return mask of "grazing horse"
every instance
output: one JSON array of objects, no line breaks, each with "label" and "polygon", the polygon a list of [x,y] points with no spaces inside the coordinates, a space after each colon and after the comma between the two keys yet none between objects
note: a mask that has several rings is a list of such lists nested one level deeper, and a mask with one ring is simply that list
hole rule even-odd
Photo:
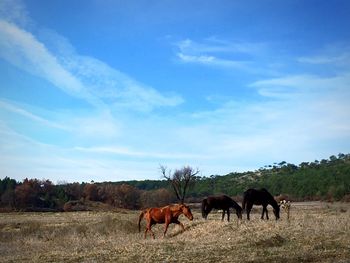
[{"label": "grazing horse", "polygon": [[243,209],[246,209],[247,213],[247,219],[250,220],[250,213],[253,206],[254,205],[261,205],[263,206],[263,210],[262,214],[261,219],[264,219],[264,213],[266,213],[266,217],[267,221],[269,219],[268,215],[267,206],[269,204],[273,207],[273,211],[277,221],[278,218],[279,220],[279,216],[280,208],[276,201],[270,193],[264,188],[263,188],[259,190],[253,189],[248,189],[248,190],[244,192],[243,202],[242,205]]},{"label": "grazing horse", "polygon": [[230,218],[230,207],[234,208],[236,211],[237,216],[240,220],[242,217],[242,209],[234,200],[229,197],[225,195],[220,195],[222,196],[209,196],[209,197],[202,200],[202,217],[206,219],[207,219],[208,214],[210,213],[213,208],[216,209],[222,209],[223,211],[222,216],[222,220],[224,220],[225,212],[227,212],[227,219],[229,222]]},{"label": "grazing horse", "polygon": [[155,237],[153,232],[151,229],[152,225],[157,224],[165,224],[165,227],[163,237],[165,237],[169,224],[174,223],[180,225],[184,232],[184,225],[177,218],[183,213],[189,220],[193,221],[193,216],[190,209],[187,205],[183,204],[173,204],[175,205],[170,205],[160,208],[149,208],[142,211],[139,216],[138,227],[139,225],[139,232],[141,231],[141,227],[140,223],[143,218],[147,221],[147,225],[145,230],[144,237],[145,238],[148,231],[149,231],[154,240]]}]

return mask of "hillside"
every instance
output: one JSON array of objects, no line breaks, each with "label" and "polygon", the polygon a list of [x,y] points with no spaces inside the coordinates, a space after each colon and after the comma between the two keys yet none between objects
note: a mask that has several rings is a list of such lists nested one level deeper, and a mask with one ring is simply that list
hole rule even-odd
[{"label": "hillside", "polygon": [[199,178],[196,183],[190,194],[192,196],[200,196],[219,193],[225,193],[233,196],[242,194],[246,189],[264,187],[268,189],[274,195],[284,194],[295,198],[312,199],[332,199],[339,200],[350,193],[350,154],[339,154],[337,157],[333,155],[328,159],[324,159],[320,161],[306,162],[296,165],[283,162],[277,164],[266,166],[254,172],[236,173],[232,173],[222,176],[215,176]]}]

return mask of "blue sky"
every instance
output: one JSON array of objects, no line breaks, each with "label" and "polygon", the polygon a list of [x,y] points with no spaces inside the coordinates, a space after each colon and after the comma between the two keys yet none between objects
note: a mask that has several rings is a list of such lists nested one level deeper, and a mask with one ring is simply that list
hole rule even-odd
[{"label": "blue sky", "polygon": [[350,5],[350,1],[269,1],[100,1],[94,0],[78,1],[0,0],[0,177],[8,176],[20,180],[27,178],[49,179],[54,182],[109,181],[152,179],[160,179],[159,164],[173,169],[188,165],[200,170],[202,176],[257,169],[265,165],[283,161],[294,163],[317,160],[341,153],[349,153],[350,145]]}]

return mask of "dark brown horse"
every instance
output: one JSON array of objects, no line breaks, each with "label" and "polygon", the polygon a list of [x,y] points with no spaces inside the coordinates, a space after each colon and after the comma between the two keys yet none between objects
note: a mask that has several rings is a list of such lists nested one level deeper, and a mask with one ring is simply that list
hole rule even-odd
[{"label": "dark brown horse", "polygon": [[207,198],[202,200],[202,217],[206,219],[207,219],[208,214],[210,213],[213,208],[223,210],[222,216],[222,220],[224,220],[225,212],[227,212],[227,219],[229,222],[230,218],[230,209],[231,207],[235,209],[236,211],[237,216],[240,220],[242,217],[242,208],[231,198],[225,195],[220,195],[222,196],[210,196]]},{"label": "dark brown horse", "polygon": [[250,220],[250,213],[253,206],[254,205],[262,205],[263,207],[262,216],[261,214],[261,219],[264,219],[264,213],[266,213],[266,219],[269,220],[267,206],[270,204],[273,208],[273,210],[276,220],[278,220],[280,216],[279,217],[280,208],[279,206],[272,195],[264,188],[263,188],[259,190],[253,189],[249,189],[246,191],[244,193],[243,201],[242,205],[243,209],[246,209],[247,215],[247,219]]},{"label": "dark brown horse", "polygon": [[170,205],[160,208],[149,208],[142,211],[139,216],[138,227],[139,225],[139,232],[141,231],[141,227],[140,223],[143,218],[147,221],[147,225],[145,230],[144,237],[145,239],[148,230],[154,239],[156,237],[151,229],[152,225],[157,224],[165,224],[165,227],[163,236],[165,237],[169,224],[174,223],[180,225],[184,231],[185,230],[183,224],[177,218],[183,213],[189,220],[193,220],[193,216],[190,209],[187,205],[183,204],[173,204],[175,205]]}]

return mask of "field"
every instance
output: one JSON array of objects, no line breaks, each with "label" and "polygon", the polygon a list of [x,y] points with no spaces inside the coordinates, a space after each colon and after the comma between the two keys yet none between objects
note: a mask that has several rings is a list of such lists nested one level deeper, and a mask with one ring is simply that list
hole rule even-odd
[{"label": "field", "polygon": [[221,222],[221,213],[215,212],[210,213],[207,221],[202,219],[198,210],[193,209],[194,219],[191,223],[186,217],[180,217],[186,228],[184,233],[177,225],[170,225],[166,239],[162,237],[163,225],[154,226],[157,239],[153,240],[149,237],[144,241],[143,232],[139,233],[137,227],[138,211],[96,212],[48,213],[0,213],[0,262],[7,262],[188,262],[331,262],[350,262],[350,204],[340,203],[298,203],[292,204],[290,221],[286,219],[286,214],[281,211],[281,220],[275,222],[270,206],[270,221],[260,219],[261,208],[254,209],[251,215],[251,221],[243,220],[239,223],[234,213],[231,218],[231,222]]}]

